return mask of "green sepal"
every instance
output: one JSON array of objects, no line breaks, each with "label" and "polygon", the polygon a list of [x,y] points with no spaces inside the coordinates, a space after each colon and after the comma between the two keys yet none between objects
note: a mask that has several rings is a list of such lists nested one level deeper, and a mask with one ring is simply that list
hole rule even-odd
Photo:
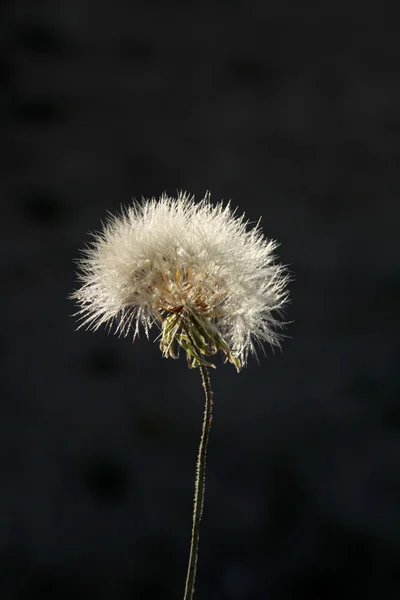
[{"label": "green sepal", "polygon": [[219,351],[223,352],[226,360],[233,364],[239,372],[241,365],[240,359],[232,354],[228,344],[222,336],[220,332],[211,320],[197,314],[193,314],[184,316],[180,313],[173,313],[164,319],[162,326],[162,336],[160,344],[160,348],[165,357],[178,358],[174,347],[176,342],[185,350],[188,362],[190,368],[195,368],[201,365],[216,368],[213,364],[204,359],[204,356],[210,356],[215,354]]}]

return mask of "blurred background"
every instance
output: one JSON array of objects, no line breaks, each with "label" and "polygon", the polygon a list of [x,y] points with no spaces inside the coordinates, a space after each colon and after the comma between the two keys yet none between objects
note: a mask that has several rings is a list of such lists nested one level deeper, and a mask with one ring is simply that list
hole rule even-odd
[{"label": "blurred background", "polygon": [[0,403],[0,596],[5,600],[92,598],[121,600],[183,597],[190,538],[194,473],[204,402],[199,373],[188,370],[185,361],[162,360],[157,344],[75,330],[74,305],[66,298],[77,286],[74,259],[107,214],[136,199],[187,190],[200,199],[210,189],[213,201],[229,200],[253,222],[261,215],[264,233],[280,241],[279,257],[294,273],[284,349],[253,361],[238,376],[232,366],[220,364],[211,377],[215,393],[215,412],[209,452],[206,500],[201,533],[196,598],[209,600],[398,599],[400,590],[400,468],[398,342],[400,142],[400,30],[390,3],[215,0],[189,1],[18,0],[3,2],[0,19],[1,207],[2,393]]}]

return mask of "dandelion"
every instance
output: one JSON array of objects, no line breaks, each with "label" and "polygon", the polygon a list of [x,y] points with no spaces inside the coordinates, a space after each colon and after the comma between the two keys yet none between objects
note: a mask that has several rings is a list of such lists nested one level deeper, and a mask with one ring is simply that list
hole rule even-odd
[{"label": "dandelion", "polygon": [[265,239],[258,224],[250,230],[244,215],[238,217],[228,203],[211,204],[209,192],[198,204],[188,194],[180,192],[176,199],[163,194],[160,199],[146,200],[123,209],[120,215],[109,217],[101,232],[95,234],[78,262],[81,287],[70,296],[80,306],[77,315],[82,326],[95,330],[103,324],[122,336],[132,332],[135,340],[142,328],[148,338],[153,325],[157,325],[160,348],[164,357],[178,358],[180,351],[185,352],[190,369],[198,367],[201,372],[206,401],[196,478],[192,538],[185,594],[185,600],[193,598],[200,524],[204,497],[206,451],[212,415],[212,395],[208,367],[215,367],[211,358],[219,352],[239,371],[245,366],[250,354],[256,355],[256,348],[266,342],[273,346],[280,345],[281,312],[287,298],[287,276],[285,268],[277,262],[274,254],[277,242]]}]

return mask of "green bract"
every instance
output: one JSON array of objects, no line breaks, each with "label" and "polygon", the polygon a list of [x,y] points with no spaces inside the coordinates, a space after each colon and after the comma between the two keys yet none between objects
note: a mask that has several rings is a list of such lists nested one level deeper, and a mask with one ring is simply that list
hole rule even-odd
[{"label": "green bract", "polygon": [[178,357],[174,347],[176,342],[186,353],[188,364],[191,369],[200,366],[208,366],[215,368],[214,364],[208,361],[203,357],[215,355],[218,351],[222,351],[225,355],[225,359],[234,365],[239,372],[241,365],[240,359],[231,352],[227,343],[211,320],[199,315],[186,315],[182,312],[172,314],[165,318],[162,324],[162,331],[160,344],[160,348],[165,356],[176,358]]}]

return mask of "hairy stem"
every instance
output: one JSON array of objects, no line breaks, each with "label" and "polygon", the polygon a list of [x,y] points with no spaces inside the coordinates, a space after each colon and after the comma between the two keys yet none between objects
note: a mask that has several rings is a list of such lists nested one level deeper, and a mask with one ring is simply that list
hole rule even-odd
[{"label": "hairy stem", "polygon": [[201,365],[199,367],[201,373],[203,386],[205,393],[205,404],[204,415],[201,438],[199,447],[196,474],[194,501],[193,521],[189,563],[188,567],[184,600],[192,600],[194,593],[197,562],[199,538],[200,525],[203,509],[205,486],[206,455],[212,419],[213,394],[211,388],[209,373],[205,366]]}]

